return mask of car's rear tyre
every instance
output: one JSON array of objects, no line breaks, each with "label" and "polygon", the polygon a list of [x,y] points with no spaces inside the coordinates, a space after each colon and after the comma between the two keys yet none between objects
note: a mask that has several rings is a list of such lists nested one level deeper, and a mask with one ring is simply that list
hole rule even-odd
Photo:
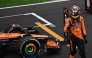
[{"label": "car's rear tyre", "polygon": [[31,36],[27,36],[22,38],[18,41],[17,48],[17,50],[20,55],[24,58],[37,58],[39,54],[41,49],[40,48],[41,45],[40,44],[38,40],[31,37]]}]

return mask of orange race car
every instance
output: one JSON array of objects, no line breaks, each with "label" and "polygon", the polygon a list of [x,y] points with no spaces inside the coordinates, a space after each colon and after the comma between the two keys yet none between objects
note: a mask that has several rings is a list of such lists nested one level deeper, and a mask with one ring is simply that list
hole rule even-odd
[{"label": "orange race car", "polygon": [[58,39],[52,38],[52,37],[47,35],[41,34],[39,32],[36,28],[32,27],[27,27],[27,29],[26,30],[22,28],[19,24],[12,24],[8,26],[4,31],[0,33],[0,52],[1,52],[9,47],[13,47],[12,46],[16,48],[17,51],[22,57],[33,58],[38,56],[41,50],[42,46],[41,41],[44,40],[44,50],[45,52],[49,52],[53,51],[60,50],[60,41]]}]

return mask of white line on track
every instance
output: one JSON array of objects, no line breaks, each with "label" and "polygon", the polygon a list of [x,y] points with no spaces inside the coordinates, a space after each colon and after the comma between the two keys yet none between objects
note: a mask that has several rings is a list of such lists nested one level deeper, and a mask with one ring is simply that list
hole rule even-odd
[{"label": "white line on track", "polygon": [[[24,13],[26,14],[20,14],[7,16],[0,17],[1,19],[6,18],[14,17],[18,16],[22,16],[25,15],[24,16],[28,15],[32,15],[39,19],[40,20],[46,23],[47,24],[43,24],[46,26],[49,25],[50,27],[54,27],[56,26],[42,17],[38,15],[35,13]],[[39,26],[34,26],[37,27]]]},{"label": "white line on track", "polygon": [[52,27],[55,27],[55,25],[45,19],[38,15],[34,13],[31,14],[36,17],[42,21],[46,23]]},{"label": "white line on track", "polygon": [[18,16],[27,15],[31,15],[33,13],[26,13],[24,14],[20,14],[14,15],[6,16],[0,17],[1,18],[6,18]]},{"label": "white line on track", "polygon": [[0,8],[1,9],[6,9],[19,7],[29,6],[36,5],[45,4],[58,2],[68,1],[70,0],[53,0],[51,1],[39,3],[30,4],[22,5],[15,6],[5,7]]}]

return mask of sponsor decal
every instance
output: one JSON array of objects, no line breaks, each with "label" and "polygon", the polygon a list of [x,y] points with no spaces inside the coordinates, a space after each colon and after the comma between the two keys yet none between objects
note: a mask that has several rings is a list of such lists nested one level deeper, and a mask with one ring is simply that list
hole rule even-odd
[{"label": "sponsor decal", "polygon": [[8,42],[10,40],[8,39],[3,39],[5,40],[0,40],[0,42]]}]

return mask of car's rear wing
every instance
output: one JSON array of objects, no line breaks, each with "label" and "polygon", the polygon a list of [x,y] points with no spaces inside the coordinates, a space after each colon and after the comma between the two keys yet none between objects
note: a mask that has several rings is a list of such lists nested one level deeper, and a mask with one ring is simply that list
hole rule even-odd
[{"label": "car's rear wing", "polygon": [[[65,26],[66,25],[65,20],[65,19],[69,17],[69,13],[68,8],[64,7],[63,10],[63,17],[64,25],[62,26]],[[69,37],[69,31],[68,33],[64,33],[64,41],[68,43]]]}]

